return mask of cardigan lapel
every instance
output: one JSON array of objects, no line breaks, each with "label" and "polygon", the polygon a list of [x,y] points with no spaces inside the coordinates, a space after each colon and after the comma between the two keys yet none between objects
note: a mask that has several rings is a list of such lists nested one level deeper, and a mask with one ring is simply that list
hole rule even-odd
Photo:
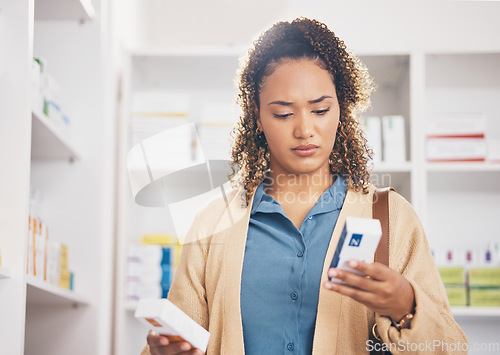
[{"label": "cardigan lapel", "polygon": [[224,281],[223,301],[223,331],[221,345],[221,354],[244,354],[244,350],[243,333],[240,302],[241,280],[242,268],[250,216],[253,200],[254,189],[249,203],[246,207],[241,205],[242,201],[240,197],[243,191],[238,191],[226,209],[228,216],[231,221],[231,226],[221,231],[221,238],[225,241],[223,277]]}]

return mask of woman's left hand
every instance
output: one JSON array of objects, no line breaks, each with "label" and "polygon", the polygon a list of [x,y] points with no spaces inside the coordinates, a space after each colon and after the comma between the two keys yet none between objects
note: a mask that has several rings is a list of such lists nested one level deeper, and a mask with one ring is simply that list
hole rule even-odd
[{"label": "woman's left hand", "polygon": [[348,271],[332,268],[328,270],[328,277],[340,279],[349,285],[328,281],[324,283],[324,287],[356,300],[380,315],[387,316],[397,322],[406,315],[414,310],[415,297],[413,288],[407,279],[399,273],[382,264],[377,262],[371,263],[366,263],[355,260],[351,260],[348,264],[351,268],[359,271],[367,276],[361,276]]}]

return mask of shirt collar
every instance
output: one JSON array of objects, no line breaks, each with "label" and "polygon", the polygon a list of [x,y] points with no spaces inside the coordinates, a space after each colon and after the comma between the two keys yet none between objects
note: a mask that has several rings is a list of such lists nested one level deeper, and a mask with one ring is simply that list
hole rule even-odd
[{"label": "shirt collar", "polygon": [[[308,216],[320,213],[324,213],[341,209],[346,195],[347,185],[345,180],[342,176],[338,175],[335,181],[327,190],[325,190],[308,214]],[[253,215],[257,212],[269,213],[274,212],[281,212],[283,207],[271,196],[264,192],[264,185],[262,181],[257,188],[255,193],[251,211],[251,215]]]}]

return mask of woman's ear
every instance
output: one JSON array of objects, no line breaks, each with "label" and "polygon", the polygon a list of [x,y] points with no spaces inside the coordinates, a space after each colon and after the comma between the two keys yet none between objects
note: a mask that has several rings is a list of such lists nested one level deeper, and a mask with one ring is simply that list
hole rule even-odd
[{"label": "woman's ear", "polygon": [[263,131],[262,128],[261,120],[260,119],[259,110],[256,108],[255,107],[254,114],[256,120],[257,128],[257,133],[259,133]]}]

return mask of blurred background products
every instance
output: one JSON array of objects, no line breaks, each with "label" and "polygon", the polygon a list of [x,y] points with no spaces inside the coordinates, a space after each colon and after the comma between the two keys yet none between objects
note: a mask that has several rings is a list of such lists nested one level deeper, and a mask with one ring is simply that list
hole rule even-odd
[{"label": "blurred background products", "polygon": [[448,114],[432,115],[429,119],[427,125],[427,160],[433,162],[440,162],[475,161],[484,162],[487,158],[487,150],[486,131],[487,123],[485,115],[481,114],[458,114]]},{"label": "blurred background products", "polygon": [[481,249],[471,249],[467,250],[459,249],[454,249],[433,251],[438,269],[445,287],[450,305],[455,306],[494,307],[500,306],[500,263],[499,242],[492,242],[487,248]]},{"label": "blurred background products", "polygon": [[137,301],[141,298],[166,298],[168,294],[180,253],[181,248],[176,239],[169,235],[164,235],[158,234],[152,235],[142,235],[142,245],[129,245],[127,261],[127,290],[126,297],[128,301]]}]

